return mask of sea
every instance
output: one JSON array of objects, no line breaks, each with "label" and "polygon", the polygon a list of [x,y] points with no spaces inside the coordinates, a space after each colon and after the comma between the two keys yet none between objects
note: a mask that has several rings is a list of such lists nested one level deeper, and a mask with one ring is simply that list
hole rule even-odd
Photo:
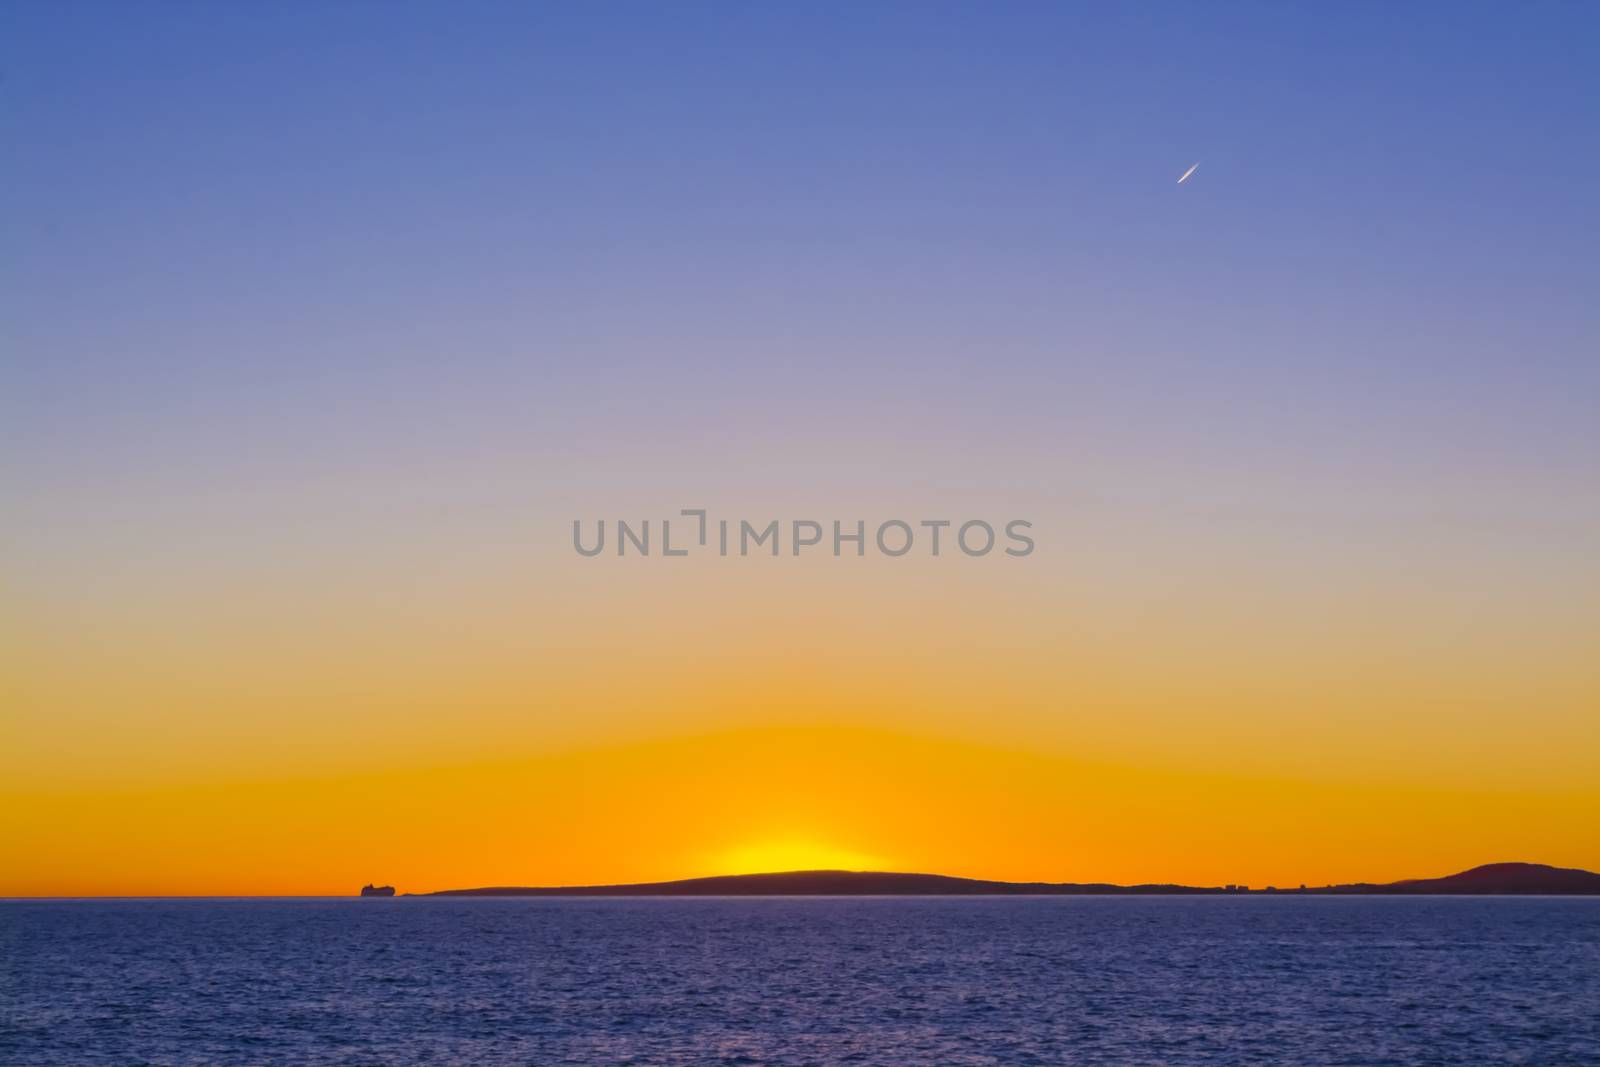
[{"label": "sea", "polygon": [[1235,897],[524,899],[199,899],[0,901],[0,1064],[7,1065],[663,1065],[838,1065],[1547,1064],[1600,1065],[1600,898],[1368,897]]}]

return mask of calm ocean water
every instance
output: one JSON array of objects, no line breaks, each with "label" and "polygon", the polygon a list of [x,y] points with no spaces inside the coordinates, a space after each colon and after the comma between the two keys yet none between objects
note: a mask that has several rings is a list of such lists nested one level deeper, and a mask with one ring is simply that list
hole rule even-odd
[{"label": "calm ocean water", "polygon": [[1600,900],[1511,898],[1249,899],[1228,898],[691,899],[0,901],[0,1064],[664,1064],[1486,1064],[1600,1064]]}]

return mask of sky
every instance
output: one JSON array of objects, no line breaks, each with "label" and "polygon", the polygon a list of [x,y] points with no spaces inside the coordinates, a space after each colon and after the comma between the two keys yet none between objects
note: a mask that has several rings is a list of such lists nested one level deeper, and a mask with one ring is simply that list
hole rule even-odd
[{"label": "sky", "polygon": [[[1585,5],[523,5],[133,5],[70,3],[0,9],[0,895],[344,893],[375,879],[416,891],[466,885],[607,882],[800,867],[869,867],[1030,879],[1292,884],[1421,876],[1512,858],[1600,869],[1600,270],[1592,250],[1600,224],[1600,12]],[[1030,557],[581,558],[571,547],[572,521],[658,520],[688,507],[743,519],[1031,521]]]}]

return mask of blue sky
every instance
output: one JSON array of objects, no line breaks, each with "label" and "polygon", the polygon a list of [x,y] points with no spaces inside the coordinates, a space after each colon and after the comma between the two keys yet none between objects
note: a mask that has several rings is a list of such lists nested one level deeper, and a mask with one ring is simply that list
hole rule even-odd
[{"label": "blue sky", "polygon": [[223,486],[326,478],[382,490],[377,468],[399,466],[531,493],[553,484],[738,478],[734,442],[780,472],[797,451],[816,457],[795,484],[852,481],[851,450],[877,456],[884,486],[915,478],[1071,492],[1072,478],[1206,492],[1209,471],[1280,486],[1305,472],[1392,495],[1491,484],[1473,507],[1591,512],[1600,441],[1596,418],[1597,47],[1599,15],[1588,5],[813,5],[143,5],[10,4],[0,18],[0,133],[8,147],[0,214],[5,471],[44,525],[76,485],[86,508],[114,487],[191,499]]}]

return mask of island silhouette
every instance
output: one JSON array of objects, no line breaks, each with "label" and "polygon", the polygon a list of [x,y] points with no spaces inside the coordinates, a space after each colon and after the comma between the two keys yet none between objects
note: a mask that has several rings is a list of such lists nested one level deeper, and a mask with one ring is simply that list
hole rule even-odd
[{"label": "island silhouette", "polygon": [[652,883],[569,886],[495,886],[435,891],[422,896],[511,897],[581,896],[586,897],[801,896],[965,896],[992,895],[1023,896],[1108,895],[1410,895],[1439,894],[1516,895],[1600,895],[1600,873],[1517,861],[1482,865],[1447,876],[1382,883],[1349,883],[1311,887],[1192,886],[1169,883],[1142,884],[1021,882],[976,879],[934,874],[833,870],[814,870],[714,876]]}]

